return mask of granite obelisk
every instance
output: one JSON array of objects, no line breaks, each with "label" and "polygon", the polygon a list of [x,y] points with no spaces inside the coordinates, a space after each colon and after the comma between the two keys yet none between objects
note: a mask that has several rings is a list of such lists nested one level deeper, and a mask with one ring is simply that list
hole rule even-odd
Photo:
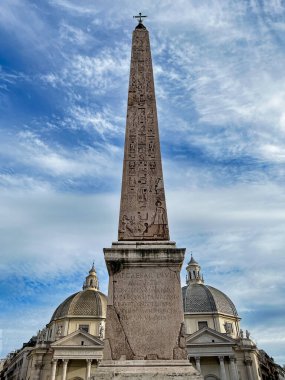
[{"label": "granite obelisk", "polygon": [[105,340],[103,360],[96,373],[94,379],[99,380],[114,379],[118,380],[129,379],[181,379],[179,380],[202,379],[201,375],[193,368],[187,359],[183,318],[180,272],[186,250],[177,248],[175,242],[170,242],[162,170],[157,116],[149,35],[144,25],[140,14],[138,24],[133,33],[124,158],[118,238],[118,242],[113,243],[111,248],[104,249],[105,259],[109,275],[109,284]]},{"label": "granite obelisk", "polygon": [[119,240],[169,240],[168,224],[163,179],[160,148],[158,125],[152,65],[149,35],[141,21],[133,33],[131,63],[129,85],[127,118],[126,129],[124,158],[119,225]]}]

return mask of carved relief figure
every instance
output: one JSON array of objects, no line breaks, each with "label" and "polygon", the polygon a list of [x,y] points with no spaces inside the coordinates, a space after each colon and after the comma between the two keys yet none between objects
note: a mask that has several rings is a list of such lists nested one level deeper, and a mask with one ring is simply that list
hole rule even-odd
[{"label": "carved relief figure", "polygon": [[140,108],[139,111],[139,123],[144,124],[145,124],[145,110],[144,108]]},{"label": "carved relief figure", "polygon": [[147,192],[148,192],[147,188],[143,187],[144,188],[140,188],[138,189],[138,193],[137,197],[139,203],[140,202],[146,203],[147,201]]},{"label": "carved relief figure", "polygon": [[138,149],[138,153],[140,154],[144,154],[146,150],[146,145],[144,144],[139,144]]},{"label": "carved relief figure", "polygon": [[[134,126],[136,115],[136,109],[132,109],[134,108],[130,109],[129,108],[127,116],[128,124],[132,127]],[[129,91],[129,97],[131,93]],[[130,133],[131,135],[131,130]]]},{"label": "carved relief figure", "polygon": [[141,212],[139,210],[138,215],[138,222],[137,233],[141,235],[142,235],[147,232],[148,228],[147,217],[148,216],[146,212],[146,216],[143,216]]},{"label": "carved relief figure", "polygon": [[145,124],[141,124],[138,130],[138,131],[141,136],[142,134],[145,140],[145,135],[146,129]]},{"label": "carved relief figure", "polygon": [[139,161],[139,171],[142,172],[146,172],[147,170],[147,162],[143,161]]},{"label": "carved relief figure", "polygon": [[139,93],[142,93],[144,89],[144,83],[140,80],[138,80],[137,89]]},{"label": "carved relief figure", "polygon": [[139,62],[138,65],[138,72],[142,73],[144,70],[144,63]]},{"label": "carved relief figure", "polygon": [[126,215],[124,214],[121,220],[121,228],[119,232],[123,234],[128,237],[132,237],[134,234],[134,220],[131,216],[130,218]]},{"label": "carved relief figure", "polygon": [[147,180],[145,172],[144,174],[140,175],[138,181],[139,184],[144,184],[142,185],[146,184]]},{"label": "carved relief figure", "polygon": [[148,153],[150,157],[154,157],[155,155],[155,143],[153,139],[152,138],[149,142],[148,147]]},{"label": "carved relief figure", "polygon": [[163,192],[163,183],[161,178],[157,178],[156,181],[155,186],[155,190],[156,194],[159,194],[162,190]]},{"label": "carved relief figure", "polygon": [[136,143],[135,143],[134,139],[131,139],[129,147],[129,155],[131,158],[135,158],[136,147]]},{"label": "carved relief figure", "polygon": [[156,209],[154,217],[153,224],[157,226],[156,230],[158,236],[165,236],[167,222],[166,213],[165,209],[162,206],[162,204],[160,200],[157,200],[155,206],[156,204]]},{"label": "carved relief figure", "polygon": [[139,132],[140,133],[138,137],[138,142],[139,146],[141,144],[145,144],[145,140],[146,140],[145,136],[140,129]]},{"label": "carved relief figure", "polygon": [[131,188],[135,187],[136,183],[136,181],[135,177],[131,176],[129,178],[129,184]]},{"label": "carved relief figure", "polygon": [[144,94],[140,94],[139,97],[139,105],[143,105],[145,101],[145,97]]},{"label": "carved relief figure", "polygon": [[136,93],[131,91],[129,91],[128,100],[128,104],[129,106],[133,106],[136,102]]},{"label": "carved relief figure", "polygon": [[153,138],[154,134],[154,129],[153,125],[149,125],[148,128],[148,132],[149,136],[152,136]]},{"label": "carved relief figure", "polygon": [[135,161],[130,161],[129,164],[129,174],[134,175],[135,175],[135,171],[136,165]]},{"label": "carved relief figure", "polygon": [[149,164],[150,172],[153,174],[157,173],[156,172],[156,162],[154,161],[150,161]]}]

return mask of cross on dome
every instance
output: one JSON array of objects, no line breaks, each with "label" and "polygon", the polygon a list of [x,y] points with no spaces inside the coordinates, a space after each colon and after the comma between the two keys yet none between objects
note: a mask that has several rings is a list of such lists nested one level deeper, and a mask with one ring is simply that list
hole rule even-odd
[{"label": "cross on dome", "polygon": [[92,266],[92,267],[89,272],[89,273],[93,272],[97,272],[96,271],[94,264],[94,260]]}]

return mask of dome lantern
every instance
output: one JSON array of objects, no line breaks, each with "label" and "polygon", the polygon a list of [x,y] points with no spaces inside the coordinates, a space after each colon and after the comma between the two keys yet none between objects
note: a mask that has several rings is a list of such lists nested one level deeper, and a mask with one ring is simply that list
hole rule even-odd
[{"label": "dome lantern", "polygon": [[199,264],[197,263],[193,257],[192,253],[191,256],[191,258],[186,268],[187,272],[186,281],[187,285],[191,283],[204,283],[203,275],[201,273],[201,268]]},{"label": "dome lantern", "polygon": [[201,267],[195,260],[191,253],[191,258],[186,268],[187,272],[186,283],[188,284],[182,288],[183,305],[185,313],[218,313],[230,316],[231,317],[239,318],[235,306],[228,296],[219,290],[211,286],[204,284],[204,279],[201,273]]},{"label": "dome lantern", "polygon": [[94,262],[89,272],[83,285],[83,290],[73,294],[63,301],[57,308],[54,312],[51,319],[50,323],[56,320],[67,318],[88,317],[90,316],[98,318],[105,318],[106,312],[107,299],[105,295],[99,291],[99,283],[94,265]]},{"label": "dome lantern", "polygon": [[94,261],[91,270],[90,268],[89,274],[86,278],[84,283],[83,286],[83,290],[88,289],[100,290],[99,289],[99,283],[96,271],[94,265]]}]

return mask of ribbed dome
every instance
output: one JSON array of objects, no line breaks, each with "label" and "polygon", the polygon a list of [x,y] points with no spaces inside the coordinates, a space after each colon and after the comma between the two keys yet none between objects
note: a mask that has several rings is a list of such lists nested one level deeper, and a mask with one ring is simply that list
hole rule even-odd
[{"label": "ribbed dome", "polygon": [[52,316],[51,321],[61,318],[65,317],[82,316],[90,316],[105,317],[106,311],[107,298],[104,294],[97,290],[91,289],[90,288],[85,290],[78,292],[70,296],[63,302],[59,305]]},{"label": "ribbed dome", "polygon": [[182,288],[183,302],[184,312],[189,313],[202,313],[217,312],[234,316],[238,316],[238,314],[234,304],[224,293],[213,287],[205,285],[204,283],[190,283],[186,286]]}]

